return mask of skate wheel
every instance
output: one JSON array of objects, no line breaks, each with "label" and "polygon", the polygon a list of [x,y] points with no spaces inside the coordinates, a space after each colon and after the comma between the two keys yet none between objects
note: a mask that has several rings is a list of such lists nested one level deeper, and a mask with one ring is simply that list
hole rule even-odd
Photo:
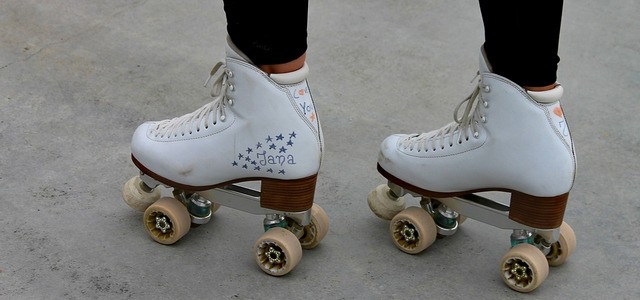
[{"label": "skate wheel", "polygon": [[327,234],[329,227],[329,221],[328,216],[324,210],[318,205],[314,203],[311,209],[311,221],[308,225],[303,228],[304,232],[302,236],[299,240],[302,248],[305,249],[312,249],[316,247],[325,236]]},{"label": "skate wheel", "polygon": [[256,262],[261,269],[266,273],[273,276],[282,276],[290,272],[299,262],[302,256],[302,249],[300,243],[295,235],[286,229],[278,227],[274,227],[265,232],[255,243],[253,248]]},{"label": "skate wheel", "polygon": [[151,237],[157,242],[163,244],[172,244],[176,242],[189,231],[191,223],[191,218],[185,206],[179,201],[174,198],[164,197],[152,204],[145,210],[144,217],[144,222],[145,228]]},{"label": "skate wheel", "polygon": [[371,210],[374,214],[380,218],[387,220],[391,220],[395,215],[402,211],[405,207],[405,203],[404,198],[400,197],[396,199],[391,198],[389,194],[390,190],[388,186],[384,184],[378,186],[368,194],[368,204]]},{"label": "skate wheel", "polygon": [[125,184],[123,188],[123,200],[132,208],[139,211],[144,212],[149,206],[155,202],[160,198],[160,194],[159,190],[155,189],[148,191],[143,188],[143,183],[139,176],[135,176],[128,180]]},{"label": "skate wheel", "polygon": [[537,288],[548,276],[549,268],[545,255],[539,249],[532,245],[528,244],[519,244],[508,251],[502,258],[500,270],[502,279],[510,288],[519,292],[530,292]]},{"label": "skate wheel", "polygon": [[424,209],[417,207],[410,207],[395,215],[391,221],[390,226],[390,232],[395,245],[404,252],[411,254],[416,254],[421,252],[433,243],[437,236],[437,230],[436,225],[433,219]]},{"label": "skate wheel", "polygon": [[550,253],[546,257],[549,265],[554,267],[562,265],[575,249],[576,245],[576,237],[574,232],[572,228],[565,222],[563,222],[560,228],[560,235],[559,240],[555,243],[551,245],[551,249]]}]

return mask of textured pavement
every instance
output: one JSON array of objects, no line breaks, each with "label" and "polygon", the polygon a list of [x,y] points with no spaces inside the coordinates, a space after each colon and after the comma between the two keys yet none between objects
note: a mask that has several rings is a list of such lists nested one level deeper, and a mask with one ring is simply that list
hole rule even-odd
[{"label": "textured pavement", "polygon": [[158,1],[0,0],[0,188],[0,299],[33,299],[152,298],[259,299],[268,298],[349,299],[407,299],[418,298],[483,299],[639,299],[640,153],[640,107],[637,89],[640,84],[640,3],[636,1],[565,1],[561,38],[559,80],[566,90],[563,104],[577,149],[578,173],[564,218],[577,232],[577,249],[565,265],[553,269],[541,287],[527,295],[510,290],[498,276],[498,262],[509,246],[509,232],[468,219],[456,236],[439,240],[420,255],[407,255],[396,249],[387,233],[388,222],[376,218],[365,204],[368,191],[385,182],[375,169],[378,146],[384,137],[396,132],[422,132],[450,123],[455,105],[471,91],[484,31],[476,1],[311,1],[309,21],[309,79],[324,130],[326,149],[315,198],[330,216],[330,231],[318,248],[304,252],[302,262],[289,274],[280,278],[267,276],[256,266],[250,249],[262,230],[262,217],[223,207],[210,224],[193,229],[175,245],[165,246],[153,242],[142,229],[142,214],[129,208],[121,199],[122,184],[137,173],[129,158],[131,134],[140,122],[187,114],[210,100],[208,89],[201,87],[212,65],[223,57],[226,24],[221,1]]}]

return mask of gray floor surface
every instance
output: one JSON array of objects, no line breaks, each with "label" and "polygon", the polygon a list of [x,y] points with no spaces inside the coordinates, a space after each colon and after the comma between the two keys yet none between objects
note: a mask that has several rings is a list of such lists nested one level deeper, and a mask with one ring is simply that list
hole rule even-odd
[{"label": "gray floor surface", "polygon": [[427,131],[450,122],[455,105],[471,91],[484,30],[476,1],[310,1],[308,62],[311,68],[310,83],[324,127],[327,148],[318,184],[316,201],[328,212],[331,222],[329,234],[317,249],[305,252],[299,266],[287,276],[278,278],[267,276],[256,267],[250,249],[261,232],[262,217],[223,207],[210,224],[195,229],[172,247],[153,243],[142,228],[141,215],[121,201],[121,187],[136,171],[129,158],[131,134],[140,122],[182,115],[209,101],[208,89],[201,87],[212,65],[223,57],[226,22],[221,1],[155,1],[1,0],[0,5],[0,223],[0,299],[174,298],[247,299],[276,298],[340,299],[425,298],[477,299],[639,299],[640,156],[638,87],[640,83],[640,3],[636,1],[565,1],[561,39],[559,81],[565,86],[564,108],[571,126],[578,157],[578,173],[565,218],[577,233],[578,247],[566,265],[551,269],[548,279],[532,294],[518,294],[504,285],[497,272],[499,259],[508,250],[510,233],[470,219],[456,236],[440,240],[420,255],[406,255],[395,248],[387,232],[388,223],[373,216],[365,201],[370,190],[385,180],[374,170],[379,142],[391,133]]}]

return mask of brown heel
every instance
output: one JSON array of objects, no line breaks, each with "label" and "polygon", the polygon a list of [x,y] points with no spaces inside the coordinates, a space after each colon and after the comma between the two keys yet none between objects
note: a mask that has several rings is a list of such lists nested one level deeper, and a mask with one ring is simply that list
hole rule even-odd
[{"label": "brown heel", "polygon": [[305,211],[312,208],[317,176],[317,174],[305,178],[293,180],[285,180],[263,179],[261,186],[261,207],[272,209],[285,212],[298,212]]},{"label": "brown heel", "polygon": [[534,228],[543,229],[551,229],[561,227],[566,206],[568,199],[568,193],[553,197],[537,197],[517,192],[513,192],[511,195],[509,218],[520,223]]}]

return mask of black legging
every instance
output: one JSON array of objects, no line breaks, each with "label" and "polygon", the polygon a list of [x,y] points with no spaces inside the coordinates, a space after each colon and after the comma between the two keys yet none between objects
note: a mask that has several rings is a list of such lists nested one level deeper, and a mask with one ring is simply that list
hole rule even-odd
[{"label": "black legging", "polygon": [[532,0],[528,1],[514,0],[499,1],[495,0],[479,0],[485,32],[485,39],[484,48],[495,73],[505,77],[522,86],[536,87],[549,85],[556,82],[556,74],[559,61],[558,49],[563,1],[559,0]]},{"label": "black legging", "polygon": [[234,44],[257,65],[286,63],[298,58],[307,51],[307,30],[308,0],[249,1],[231,0],[224,0],[224,5],[227,21],[227,31]]},{"label": "black legging", "polygon": [[[531,1],[511,0],[479,0],[485,32],[485,40],[484,47],[494,72],[508,78],[521,86],[545,86],[555,83],[559,58],[557,54],[563,2],[557,0]],[[233,43],[257,65],[285,63],[298,58],[307,51],[307,28],[308,0],[257,1],[250,3],[237,0],[223,0],[227,19],[227,31]]]}]

